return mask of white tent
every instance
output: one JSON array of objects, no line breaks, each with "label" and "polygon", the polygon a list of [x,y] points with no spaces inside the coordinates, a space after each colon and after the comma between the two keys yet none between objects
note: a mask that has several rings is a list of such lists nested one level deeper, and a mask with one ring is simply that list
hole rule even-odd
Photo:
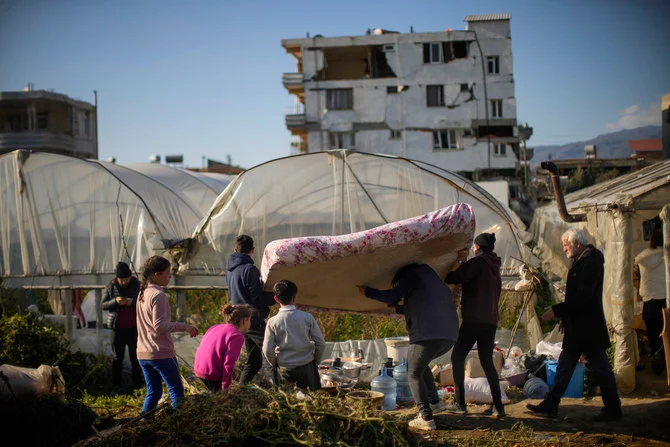
[{"label": "white tent", "polygon": [[51,287],[73,287],[85,285],[103,285],[113,277],[117,261],[131,261],[137,269],[151,255],[163,252],[174,244],[189,238],[211,205],[204,198],[214,199],[225,186],[227,179],[188,173],[183,170],[166,167],[152,167],[140,166],[137,170],[107,162],[88,160],[47,153],[19,150],[0,156],[0,273],[8,287],[36,286]]},{"label": "white tent", "polygon": [[249,234],[254,238],[257,249],[254,257],[258,265],[266,244],[274,240],[295,237],[348,234],[423,214],[453,204],[465,202],[473,207],[477,224],[476,233],[487,231],[497,233],[496,251],[503,259],[504,272],[516,275],[519,261],[525,258],[523,246],[510,217],[501,204],[476,184],[456,174],[422,162],[396,157],[341,150],[333,150],[281,158],[259,165],[240,174],[218,198],[207,217],[202,221],[194,235],[194,242],[180,270],[186,275],[193,274],[213,275],[213,281],[223,284],[227,257],[234,249],[236,237],[240,234]]},{"label": "white tent", "polygon": [[596,247],[603,251],[605,258],[605,271],[603,301],[607,321],[614,333],[616,355],[614,368],[621,391],[631,391],[635,386],[635,366],[638,360],[637,341],[632,326],[634,311],[633,258],[649,244],[643,238],[643,222],[659,215],[665,205],[670,204],[670,161],[663,161],[642,169],[570,194],[564,197],[569,214],[586,214],[586,221],[568,224],[562,220],[555,203],[537,209],[530,229],[538,245],[534,250],[540,257],[548,270],[564,278],[570,265],[561,249],[561,236],[568,228],[579,228],[587,233]]}]

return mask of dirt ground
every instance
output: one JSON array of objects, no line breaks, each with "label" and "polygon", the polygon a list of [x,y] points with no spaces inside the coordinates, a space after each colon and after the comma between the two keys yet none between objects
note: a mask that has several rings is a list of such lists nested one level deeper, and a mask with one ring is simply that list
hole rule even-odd
[{"label": "dirt ground", "polygon": [[[511,401],[506,407],[506,418],[501,420],[481,415],[488,405],[468,405],[469,415],[461,416],[442,413],[435,415],[438,430],[427,434],[418,434],[427,445],[502,445],[501,440],[509,441],[511,446],[517,441],[520,446],[530,445],[611,446],[670,446],[670,389],[664,372],[662,376],[654,375],[647,363],[645,370],[637,372],[638,389],[633,393],[622,395],[623,421],[604,423],[591,422],[591,417],[600,411],[603,402],[599,396],[577,399],[562,399],[558,419],[548,419],[531,414],[526,408],[526,403],[536,403],[540,401],[525,399],[521,390],[512,387],[507,393]],[[416,408],[400,410],[413,417]]]}]

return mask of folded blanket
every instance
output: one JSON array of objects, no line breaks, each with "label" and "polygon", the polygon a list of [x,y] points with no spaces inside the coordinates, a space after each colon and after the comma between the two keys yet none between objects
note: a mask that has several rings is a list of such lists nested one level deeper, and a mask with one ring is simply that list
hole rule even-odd
[{"label": "folded blanket", "polygon": [[409,263],[426,263],[436,270],[441,277],[445,276],[450,265],[456,259],[457,251],[471,246],[474,237],[475,219],[471,205],[460,203],[422,215],[355,233],[337,236],[319,236],[284,239],[271,242],[265,247],[261,269],[261,276],[267,290],[271,290],[275,282],[285,279],[295,282],[298,288],[297,304],[304,308],[369,313],[390,313],[385,304],[363,297],[355,287],[359,284],[384,289],[389,288],[391,280],[398,269]]}]

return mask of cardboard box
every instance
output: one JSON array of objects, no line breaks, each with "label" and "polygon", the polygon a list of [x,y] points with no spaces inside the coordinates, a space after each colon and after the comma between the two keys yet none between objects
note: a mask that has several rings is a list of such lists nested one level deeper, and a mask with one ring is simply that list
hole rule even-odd
[{"label": "cardboard box", "polygon": [[440,386],[453,386],[454,384],[452,365],[450,363],[446,365],[434,366],[431,370],[435,379],[439,382]]},{"label": "cardboard box", "polygon": [[[469,378],[485,377],[485,374],[479,360],[478,351],[476,350],[471,350],[466,359],[465,368],[465,373]],[[504,363],[503,354],[501,351],[494,350],[492,355],[495,367],[497,371],[499,376],[500,376],[502,368]]]}]

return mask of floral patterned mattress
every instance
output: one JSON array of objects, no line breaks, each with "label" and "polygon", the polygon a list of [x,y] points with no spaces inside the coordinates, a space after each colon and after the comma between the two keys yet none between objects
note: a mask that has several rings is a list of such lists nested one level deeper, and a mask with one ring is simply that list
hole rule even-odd
[{"label": "floral patterned mattress", "polygon": [[389,288],[392,277],[399,268],[410,263],[426,263],[435,269],[441,277],[445,276],[459,249],[472,246],[475,228],[475,217],[471,206],[465,203],[460,203],[422,215],[359,232],[337,236],[319,236],[284,239],[271,242],[265,247],[261,268],[261,274],[266,290],[271,290],[275,282],[285,279],[295,282],[298,287],[297,305],[311,310],[374,313],[388,313],[389,309],[385,304],[363,297],[355,287],[360,284],[383,289]]}]

